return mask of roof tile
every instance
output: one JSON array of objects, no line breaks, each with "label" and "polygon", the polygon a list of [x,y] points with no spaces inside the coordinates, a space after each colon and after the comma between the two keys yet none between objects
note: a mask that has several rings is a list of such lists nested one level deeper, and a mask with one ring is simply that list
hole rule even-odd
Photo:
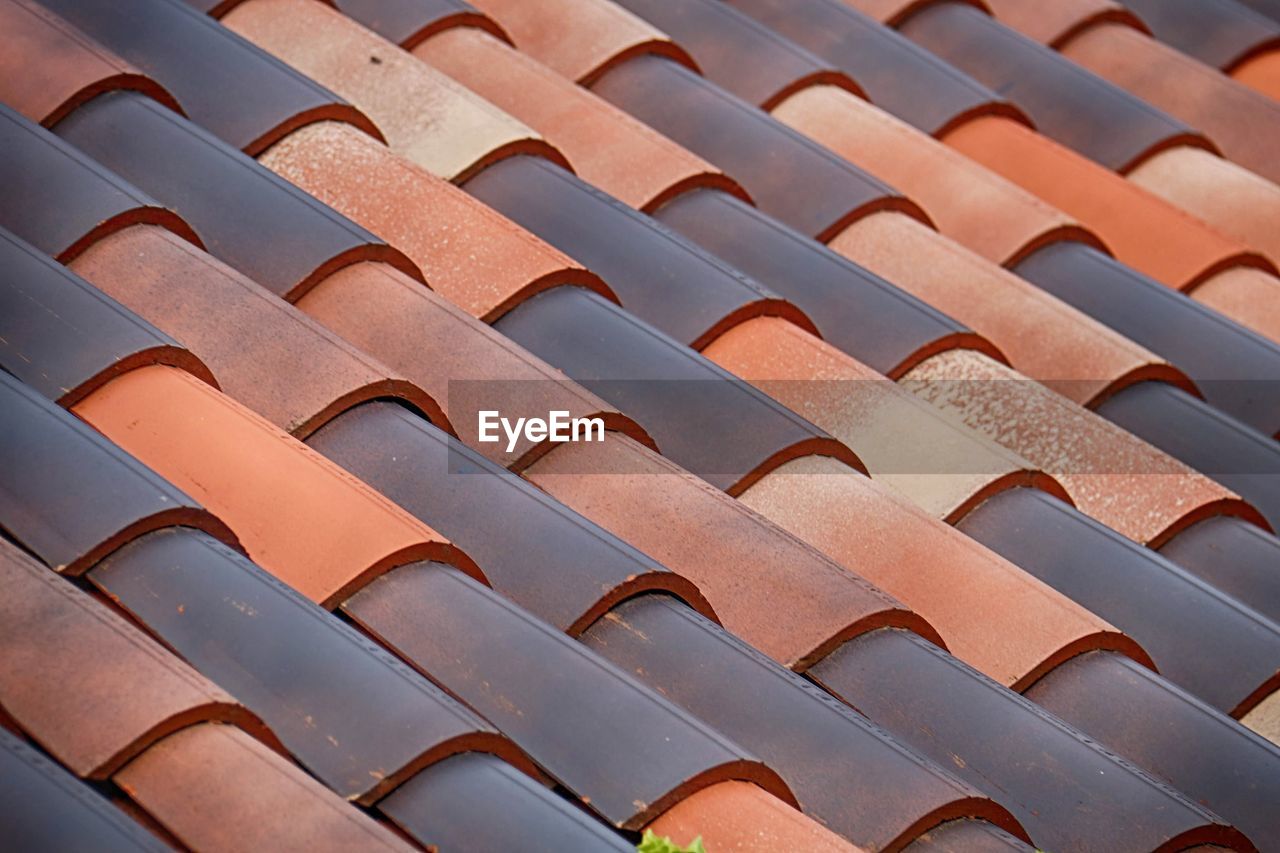
[{"label": "roof tile", "polygon": [[983,821],[963,819],[948,822],[921,836],[905,849],[908,853],[944,853],[961,850],[973,853],[1010,853],[1032,849],[1024,842],[1001,829]]},{"label": "roof tile", "polygon": [[1280,100],[1280,51],[1271,51],[1247,60],[1236,67],[1231,73],[1231,77],[1236,81],[1273,99]]},{"label": "roof tile", "polygon": [[[507,42],[509,38],[497,24],[464,0],[336,0],[335,7],[385,38],[409,50],[438,33],[453,28],[471,28],[483,30]],[[207,2],[207,0],[188,0],[188,2]]]},{"label": "roof tile", "polygon": [[1262,270],[1251,268],[1234,268],[1223,272],[1200,285],[1192,293],[1192,298],[1275,342],[1280,342],[1280,279]]},{"label": "roof tile", "polygon": [[1205,520],[1191,527],[1161,547],[1160,553],[1273,621],[1280,622],[1280,581],[1275,577],[1276,538],[1257,527],[1228,517],[1219,516]]},{"label": "roof tile", "polygon": [[1243,6],[1251,5],[1250,0],[1235,2],[1228,0],[1121,0],[1127,8],[1135,12],[1159,39],[1204,62],[1228,71],[1248,57],[1280,47],[1280,23]]},{"label": "roof tile", "polygon": [[1138,17],[1115,0],[1063,0],[1050,4],[1033,4],[1020,0],[984,0],[987,7],[997,18],[1037,42],[1059,49],[1072,38],[1100,24],[1118,23],[1147,33],[1147,27]]}]

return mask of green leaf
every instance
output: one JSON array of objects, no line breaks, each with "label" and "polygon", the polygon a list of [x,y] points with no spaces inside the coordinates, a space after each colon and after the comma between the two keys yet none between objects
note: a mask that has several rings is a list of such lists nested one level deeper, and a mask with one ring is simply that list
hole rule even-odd
[{"label": "green leaf", "polygon": [[670,838],[656,835],[653,831],[646,829],[640,843],[637,847],[637,853],[707,853],[702,842],[701,836],[696,837],[688,847],[682,847],[672,842]]}]

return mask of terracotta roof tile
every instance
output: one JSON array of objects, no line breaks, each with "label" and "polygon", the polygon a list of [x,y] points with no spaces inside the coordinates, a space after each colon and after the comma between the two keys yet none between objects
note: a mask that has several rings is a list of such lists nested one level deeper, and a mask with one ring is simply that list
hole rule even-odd
[{"label": "terracotta roof tile", "polygon": [[542,491],[392,404],[375,403],[350,411],[313,436],[308,444],[453,540],[483,567],[496,591],[569,633],[577,634],[620,601],[645,590],[665,590],[709,614],[714,613],[694,585],[546,496]]},{"label": "terracotta roof tile", "polygon": [[1214,517],[1193,526],[1160,548],[1160,553],[1273,621],[1280,621],[1280,585],[1270,567],[1276,559],[1275,538],[1254,525],[1248,525],[1227,517]]},{"label": "terracotta roof tile", "polygon": [[[296,128],[317,120],[347,121],[376,136],[378,128],[359,111],[317,83],[297,73],[187,5],[169,0],[124,0],[115,4],[81,3],[76,0],[41,0],[42,4],[155,79],[176,97],[187,115],[236,147],[255,155]],[[149,25],[137,26],[142,19]]]},{"label": "terracotta roof tile", "polygon": [[0,467],[0,528],[17,543],[58,572],[77,576],[116,548],[149,531],[176,524],[204,530],[234,546],[238,544],[233,533],[202,506],[95,432],[5,373],[0,373],[0,422],[3,426],[3,463]]},{"label": "terracotta roof tile", "polygon": [[[920,760],[919,756],[884,738],[879,729],[849,708],[833,702],[812,684],[767,662],[686,609],[648,595],[624,604],[586,632],[586,643],[610,661],[760,755],[790,782],[803,811],[867,850],[892,848],[946,820],[962,816],[979,816],[1021,833],[1021,828],[1005,810],[948,774]],[[650,637],[678,638],[678,642],[655,644]],[[788,737],[777,737],[779,725],[785,727]]]},{"label": "terracotta roof tile", "polygon": [[563,157],[538,134],[453,81],[342,14],[312,0],[248,0],[238,5],[221,20],[225,26],[356,104],[376,123],[392,149],[437,175],[452,180],[461,180],[497,160],[515,154],[534,154],[565,162]]},{"label": "terracotta roof tile", "polygon": [[1271,51],[1246,60],[1235,68],[1231,73],[1232,78],[1243,85],[1269,96],[1280,101],[1280,51]]},{"label": "terracotta roof tile", "polygon": [[1242,267],[1228,270],[1201,284],[1192,293],[1192,298],[1275,342],[1280,342],[1280,279],[1262,270]]},{"label": "terracotta roof tile", "polygon": [[[1092,741],[1025,699],[980,678],[973,678],[965,665],[906,632],[884,630],[854,640],[810,670],[821,685],[875,717],[906,742],[949,767],[981,790],[1020,792],[1007,803],[1038,845],[1059,849],[1120,844],[1136,849],[1179,848],[1195,843],[1247,844],[1238,830],[1119,757],[1097,747]],[[882,689],[891,682],[895,690]]]},{"label": "terracotta roof tile", "polygon": [[412,849],[385,828],[319,785],[302,771],[233,727],[206,724],[189,727],[164,739],[121,770],[115,778],[121,789],[185,845],[201,850],[272,849],[304,849],[322,852],[361,849],[402,851]]},{"label": "terracotta roof tile", "polygon": [[0,602],[0,647],[0,701],[9,716],[72,772],[84,778],[105,779],[156,741],[177,730],[204,721],[221,721],[244,726],[270,739],[270,733],[232,697],[189,668],[106,607],[6,543],[0,541],[0,572],[7,593]]},{"label": "terracotta roof tile", "polygon": [[1138,17],[1115,0],[1063,0],[1050,4],[1033,4],[1020,0],[984,0],[987,7],[1000,20],[1039,43],[1058,48],[1075,36],[1101,24],[1118,23],[1146,32],[1146,26]]},{"label": "terracotta roof tile", "polygon": [[[1280,23],[1229,0],[1121,0],[1127,8],[1135,12],[1159,39],[1204,62],[1228,71],[1245,59],[1262,52],[1280,48]],[[1250,5],[1250,0],[1242,0],[1245,6]]]},{"label": "terracotta roof tile", "polygon": [[333,4],[344,13],[391,41],[409,49],[440,32],[453,28],[468,28],[481,29],[507,42],[509,38],[497,24],[464,0],[339,0]]},{"label": "terracotta roof tile", "polygon": [[128,853],[132,851],[165,851],[169,848],[110,803],[15,736],[0,730],[0,800],[5,812],[6,843],[22,849],[67,849],[73,847],[100,850],[106,853]]},{"label": "terracotta roof tile", "polygon": [[963,819],[948,822],[921,836],[905,849],[909,853],[926,853],[964,850],[973,853],[1009,853],[1013,851],[1025,851],[1032,849],[1022,841],[997,827],[982,821]]},{"label": "terracotta roof tile", "polygon": [[633,853],[635,847],[599,822],[502,761],[476,752],[455,756],[424,769],[379,803],[377,809],[422,845],[439,849],[532,850],[593,850]]},{"label": "terracotta roof tile", "polygon": [[777,774],[744,750],[654,693],[648,692],[572,640],[538,621],[456,571],[438,564],[419,563],[397,569],[355,595],[342,608],[358,623],[492,721],[540,765],[609,822],[621,828],[638,828],[688,794],[726,778],[752,781],[793,803],[792,795]]},{"label": "terracotta roof tile", "polygon": [[404,513],[375,491],[218,392],[169,367],[150,367],[129,372],[73,407],[77,415],[208,506],[231,525],[253,559],[313,600],[331,607],[377,575],[405,562],[434,558],[455,562],[480,574],[468,557],[430,528]]}]

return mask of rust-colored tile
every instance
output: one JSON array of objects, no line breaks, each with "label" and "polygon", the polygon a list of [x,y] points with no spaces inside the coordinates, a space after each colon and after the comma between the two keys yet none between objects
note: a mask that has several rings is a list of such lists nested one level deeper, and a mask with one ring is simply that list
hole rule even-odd
[{"label": "rust-colored tile", "polygon": [[509,36],[493,21],[464,0],[336,0],[333,5],[344,13],[385,38],[409,50],[440,32],[453,28],[472,28],[484,30],[505,41],[509,41]]},{"label": "rust-colored tile", "polygon": [[252,161],[176,114],[135,93],[110,93],[81,108],[58,125],[57,134],[124,179],[155,195],[194,224],[210,253],[276,294],[292,301],[325,276],[347,264],[365,260],[385,261],[418,278],[422,274],[408,258],[286,181],[273,176]]},{"label": "rust-colored tile", "polygon": [[361,849],[408,851],[411,847],[284,759],[230,726],[196,725],[173,734],[156,744],[116,774],[115,781],[127,795],[181,842],[195,849],[228,852],[246,849],[303,849],[322,852]]},{"label": "rust-colored tile", "polygon": [[1146,32],[1146,28],[1139,18],[1115,0],[1062,0],[1049,4],[1035,4],[1020,0],[983,0],[986,6],[999,20],[1039,43],[1058,48],[1077,35],[1101,24],[1118,23]]},{"label": "rust-colored tile", "polygon": [[905,849],[909,853],[984,853],[1023,853],[1032,849],[1025,842],[986,822],[966,819],[948,822],[921,836]]},{"label": "rust-colored tile", "polygon": [[781,102],[771,111],[775,117],[896,187],[921,204],[943,234],[998,265],[1014,263],[1045,244],[1061,240],[1076,240],[1101,246],[1100,241],[1078,223],[1011,182],[995,174],[890,115],[834,86],[817,86],[803,90]]},{"label": "rust-colored tile", "polygon": [[690,793],[725,779],[753,781],[794,804],[794,797],[776,773],[738,746],[653,692],[648,691],[568,637],[547,626],[450,567],[418,562],[387,574],[343,604],[343,610],[360,625],[486,717],[525,750],[528,755],[615,827],[637,829]]},{"label": "rust-colored tile", "polygon": [[1066,57],[1209,135],[1228,158],[1273,182],[1280,179],[1280,157],[1276,156],[1273,141],[1280,136],[1280,103],[1232,82],[1216,69],[1196,61],[1130,27],[1117,23],[1092,28],[1067,42],[1060,50]]},{"label": "rust-colored tile", "polygon": [[441,33],[416,46],[412,53],[454,78],[484,98],[539,132],[567,157],[574,170],[584,180],[637,209],[655,209],[670,198],[695,187],[714,187],[742,193],[735,183],[710,164],[620,110],[486,32],[472,27],[459,27]]},{"label": "rust-colored tile", "polygon": [[960,522],[959,529],[1116,626],[1143,646],[1164,676],[1224,713],[1237,713],[1280,686],[1280,627],[1147,548],[1125,539],[1060,502],[1031,490],[1021,489],[997,495]]},{"label": "rust-colored tile", "polygon": [[910,390],[963,420],[971,429],[996,441],[1060,481],[1082,511],[1140,544],[1158,546],[1182,529],[1210,515],[1231,514],[1264,523],[1260,515],[1229,490],[1096,415],[980,354],[954,350],[924,362],[902,379]]},{"label": "rust-colored tile", "polygon": [[862,575],[910,607],[937,629],[953,654],[1004,685],[1026,685],[1063,660],[1090,648],[1109,648],[1144,657],[1140,647],[1105,622],[964,535],[936,520],[874,480],[853,476],[820,456],[789,462],[742,494],[741,501],[846,566],[856,567]]},{"label": "rust-colored tile", "polygon": [[853,709],[834,702],[805,679],[751,653],[738,640],[686,609],[654,595],[626,601],[588,631],[583,640],[601,655],[648,686],[758,754],[790,783],[802,812],[866,849],[894,849],[943,821],[962,816],[980,816],[1020,833],[1021,829],[1004,808],[897,743]]},{"label": "rust-colored tile", "polygon": [[[0,102],[0,143],[6,155],[0,160],[0,178],[7,189],[0,197],[0,216],[7,227],[44,252],[63,261],[73,258],[101,237],[134,224],[157,224],[199,244],[199,238],[179,216],[98,164]],[[0,76],[0,93],[7,78]]]},{"label": "rust-colored tile", "polygon": [[[0,263],[5,273],[0,279],[0,365],[50,399],[69,406],[121,373],[148,364],[166,364],[184,369],[212,384],[217,384],[208,367],[184,346],[40,252],[0,227]],[[9,224],[0,212],[0,225]],[[86,329],[95,332],[86,339]]]},{"label": "rust-colored tile", "polygon": [[451,180],[462,180],[500,158],[520,153],[547,156],[564,163],[563,157],[544,141],[537,133],[436,70],[415,60],[411,55],[333,9],[312,0],[246,0],[221,19],[224,25],[355,104],[376,123],[393,150],[438,176]]},{"label": "rust-colored tile", "polygon": [[111,853],[127,853],[138,850],[158,853],[170,849],[135,821],[19,738],[0,728],[0,806],[4,808],[6,843],[25,850],[91,849]]},{"label": "rust-colored tile", "polygon": [[1006,358],[992,343],[930,305],[734,197],[717,191],[694,191],[666,204],[653,217],[780,295],[805,312],[825,340],[884,374],[895,378],[923,359],[954,346],[978,349],[998,359]]},{"label": "rust-colored tile", "polygon": [[1038,847],[1057,850],[1124,849],[1181,849],[1194,843],[1217,843],[1230,847],[1249,844],[1241,833],[1207,810],[1108,751],[1026,699],[983,678],[953,658],[908,632],[883,630],[853,640],[811,670],[815,680],[886,727],[893,734],[992,796],[1002,796]]},{"label": "rust-colored tile", "polygon": [[1189,528],[1160,548],[1160,553],[1280,625],[1280,582],[1274,570],[1277,548],[1276,537],[1255,526],[1230,517],[1221,516],[1205,520]]},{"label": "rust-colored tile", "polygon": [[877,214],[857,222],[829,244],[836,251],[893,282],[899,287],[962,321],[999,346],[1002,354],[1020,373],[1046,383],[1073,400],[1084,405],[1128,383],[1148,378],[1187,383],[1184,377],[1161,358],[1044,291],[929,230],[909,218],[894,214]]},{"label": "rust-colored tile", "polygon": [[[944,136],[945,143],[1093,228],[1120,261],[1177,289],[1191,286],[1227,268],[1244,265],[1265,266],[1267,262],[1237,236],[1231,238],[1189,215],[1184,209],[1039,134],[1012,121],[982,118],[959,127]],[[1134,171],[1138,176],[1161,161],[1158,156]]]},{"label": "rust-colored tile", "polygon": [[1262,253],[1272,262],[1280,264],[1280,235],[1274,225],[1280,215],[1280,187],[1222,158],[1191,148],[1177,148],[1158,155],[1130,172],[1129,180],[1200,218],[1218,230]]},{"label": "rust-colored tile", "polygon": [[493,320],[538,291],[563,283],[583,284],[609,294],[607,286],[580,265],[474,199],[366,137],[336,122],[304,128],[262,155],[262,164],[397,247],[419,264],[434,289],[475,316],[487,320]]},{"label": "rust-colored tile", "polygon": [[215,371],[223,391],[285,431],[302,438],[352,406],[371,399],[395,398],[423,413],[445,429],[451,428],[440,407],[426,393],[404,378],[394,374],[317,323],[210,256],[158,228],[138,226],[103,239],[72,263],[71,268],[96,286],[186,342]]},{"label": "rust-colored tile", "polygon": [[518,49],[533,56],[566,78],[587,85],[613,67],[643,53],[665,56],[694,67],[688,55],[666,35],[615,4],[590,0],[549,0],[535,5],[519,0],[480,0],[471,4],[489,15],[509,34]]},{"label": "rust-colored tile", "polygon": [[299,308],[362,350],[374,356],[415,381],[445,408],[464,443],[502,466],[518,470],[551,448],[521,436],[514,450],[508,454],[504,443],[478,442],[478,410],[499,410],[509,417],[543,417],[552,410],[565,410],[571,418],[600,417],[608,430],[621,432],[651,447],[654,441],[633,421],[466,312],[399,272],[382,264],[362,263],[344,267],[320,283],[297,303]]},{"label": "rust-colored tile", "polygon": [[[1022,121],[1022,113],[1005,99],[859,11],[842,0],[726,0],[731,5],[818,56],[856,81],[874,103],[878,104],[929,135],[941,135],[951,128],[981,115],[1001,115]],[[864,0],[870,9],[877,0]]]},{"label": "rust-colored tile", "polygon": [[853,449],[875,478],[899,491],[931,515],[944,520],[958,519],[991,495],[1016,486],[1035,486],[1065,497],[1062,487],[1004,448],[974,435],[901,387],[815,337],[780,318],[763,317],[741,324],[714,341],[704,352],[709,359],[805,417]]},{"label": "rust-colored tile", "polygon": [[0,27],[7,35],[6,51],[0,58],[0,76],[11,82],[5,88],[5,98],[9,105],[32,121],[51,126],[79,106],[101,93],[115,89],[130,89],[142,92],[174,109],[180,109],[171,95],[134,67],[78,32],[64,21],[30,0],[5,0],[0,5]]},{"label": "rust-colored tile", "polygon": [[1275,342],[1280,342],[1280,279],[1265,271],[1252,268],[1234,268],[1223,272],[1199,285],[1192,293],[1192,298]]},{"label": "rust-colored tile", "polygon": [[79,777],[106,779],[126,762],[169,733],[201,721],[223,721],[238,724],[270,737],[259,722],[233,699],[114,613],[7,543],[0,540],[0,571],[6,593],[0,600],[0,705],[29,735]]},{"label": "rust-colored tile", "polygon": [[858,218],[879,210],[896,210],[925,219],[917,205],[897,191],[764,113],[750,106],[684,66],[659,56],[642,56],[615,67],[593,84],[591,90],[738,179],[761,209],[804,234],[825,241]]},{"label": "rust-colored tile", "polygon": [[0,530],[57,572],[77,576],[118,547],[151,530],[178,524],[205,531],[235,547],[239,545],[234,535],[220,520],[125,452],[5,372],[0,372],[0,432]]},{"label": "rust-colored tile", "polygon": [[521,850],[553,853],[557,851],[592,850],[633,853],[635,847],[595,818],[502,761],[486,754],[469,753],[455,756],[422,770],[377,804],[379,811],[420,844],[442,850]]},{"label": "rust-colored tile", "polygon": [[309,445],[444,534],[484,567],[487,579],[500,594],[572,635],[580,632],[619,601],[646,590],[663,590],[714,617],[714,611],[694,585],[545,495],[540,490],[393,404],[373,403],[346,413],[311,438]]},{"label": "rust-colored tile", "polygon": [[1248,735],[1236,724],[1176,688],[1145,667],[1113,654],[1089,654],[1073,659],[1045,677],[1026,693],[1029,699],[1221,815],[1253,839],[1265,842],[1280,835],[1280,817],[1273,805],[1280,796],[1280,778],[1274,773],[1280,750],[1259,738]]},{"label": "rust-colored tile", "polygon": [[1270,51],[1256,56],[1241,63],[1231,73],[1232,80],[1270,97],[1275,100],[1280,100],[1280,51]]},{"label": "rust-colored tile", "polygon": [[847,469],[866,470],[851,450],[793,412],[588,290],[562,286],[533,298],[499,320],[494,327],[636,419],[656,441],[666,457],[718,487],[734,495],[786,461],[811,454],[829,455]]},{"label": "rust-colored tile", "polygon": [[688,845],[696,838],[701,838],[707,849],[729,853],[766,853],[778,850],[802,850],[817,853],[852,853],[865,849],[853,845],[756,786],[744,782],[728,781],[703,789],[678,803],[650,824],[648,828],[680,845]]},{"label": "rust-colored tile", "polygon": [[42,0],[42,4],[107,48],[138,67],[175,96],[187,115],[237,148],[256,154],[293,130],[314,121],[331,120],[348,122],[376,136],[379,129],[362,113],[309,78],[295,72],[184,3],[161,0],[124,0],[110,4],[83,3],[78,0]]},{"label": "rust-colored tile", "polygon": [[1237,2],[1230,0],[1121,0],[1125,5],[1139,16],[1157,38],[1206,63],[1227,71],[1248,57],[1280,47],[1280,23],[1245,7],[1251,1]]},{"label": "rust-colored tile", "polygon": [[364,484],[223,395],[170,367],[153,367],[134,370],[77,404],[75,413],[222,517],[241,539],[250,557],[312,600],[331,607],[372,578],[393,567],[413,560],[437,558],[456,563],[479,575],[470,559],[446,540]]},{"label": "rust-colored tile", "polygon": [[[714,606],[716,615],[729,631],[786,666],[802,670],[850,636],[885,625],[901,626],[941,643],[938,633],[920,618],[851,571],[747,509],[745,505],[691,475],[659,455],[626,438],[609,436],[604,443],[564,445],[527,468],[524,475],[540,488],[693,582]],[[768,566],[767,570],[743,571],[747,566]]]},{"label": "rust-colored tile", "polygon": [[465,191],[603,277],[628,311],[685,344],[699,349],[729,328],[752,317],[775,314],[813,331],[813,324],[799,309],[647,216],[610,197],[562,169],[538,158],[520,157],[500,163],[467,182]]},{"label": "rust-colored tile", "polygon": [[949,3],[931,5],[908,19],[899,28],[908,38],[1003,94],[1027,112],[1041,132],[1113,170],[1124,172],[1157,153],[1175,146],[1208,145],[1203,136],[1176,119],[1150,107],[1136,97],[1095,76],[1055,52],[1024,37],[971,6]]},{"label": "rust-colored tile", "polygon": [[462,751],[492,752],[532,773],[532,765],[487,723],[353,630],[274,579],[251,562],[200,533],[176,527],[137,540],[111,556],[88,575],[105,594],[204,675],[230,691],[263,719],[297,759],[340,797],[369,805],[425,766]]},{"label": "rust-colored tile", "polygon": [[1241,723],[1257,734],[1275,744],[1280,745],[1280,693],[1275,693],[1266,701],[1261,703],[1242,719]]}]

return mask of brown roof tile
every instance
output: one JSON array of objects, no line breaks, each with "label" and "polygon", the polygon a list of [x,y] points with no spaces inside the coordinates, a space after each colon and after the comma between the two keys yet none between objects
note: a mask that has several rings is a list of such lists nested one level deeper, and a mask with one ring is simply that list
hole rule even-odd
[{"label": "brown roof tile", "polygon": [[733,743],[657,695],[647,691],[585,650],[582,645],[541,623],[452,568],[420,562],[390,572],[343,604],[343,610],[361,625],[447,689],[477,709],[520,745],[534,760],[604,818],[617,827],[636,829],[692,792],[725,779],[751,780],[793,803],[794,799],[777,774]]},{"label": "brown roof tile", "polygon": [[1145,32],[1147,27],[1138,17],[1115,0],[1062,0],[1049,4],[1034,4],[1021,0],[983,0],[990,11],[1002,21],[1037,42],[1056,48],[1060,47],[1076,35],[1100,24],[1109,23],[1121,23]]},{"label": "brown roof tile", "polygon": [[966,819],[947,822],[921,836],[905,849],[909,853],[954,853],[959,850],[968,853],[1010,853],[1014,851],[1027,851],[1031,849],[1025,842],[986,822]]},{"label": "brown roof tile", "polygon": [[1234,268],[1223,272],[1199,285],[1192,293],[1192,298],[1275,342],[1280,342],[1280,279],[1262,270],[1251,268]]},{"label": "brown roof tile", "polygon": [[167,734],[202,721],[223,721],[244,726],[270,739],[270,733],[234,699],[167,652],[119,616],[5,542],[0,542],[0,571],[7,594],[0,600],[0,701],[9,716],[64,765],[81,777],[103,779]]},{"label": "brown roof tile", "polygon": [[1231,77],[1239,83],[1280,101],[1280,50],[1258,55],[1241,63],[1231,73]]},{"label": "brown roof tile", "polygon": [[132,371],[79,403],[73,410],[104,434],[204,503],[229,523],[253,559],[314,601],[331,607],[379,573],[412,560],[437,558],[456,563],[480,575],[471,560],[442,537],[345,472],[220,393],[169,367],[151,367]]},{"label": "brown roof tile", "polygon": [[[497,24],[464,0],[336,0],[334,6],[373,31],[408,50],[438,33],[453,28],[466,28],[481,29],[507,42],[509,38]],[[188,0],[188,2],[208,2],[208,0]]]},{"label": "brown roof tile", "polygon": [[1122,0],[1125,6],[1137,14],[1159,39],[1204,62],[1228,71],[1244,59],[1262,52],[1280,48],[1280,23],[1230,0]]},{"label": "brown roof tile", "polygon": [[1160,548],[1160,553],[1273,621],[1280,623],[1280,579],[1276,578],[1274,570],[1277,549],[1276,538],[1257,527],[1228,517],[1219,516],[1205,520],[1189,528]]}]

